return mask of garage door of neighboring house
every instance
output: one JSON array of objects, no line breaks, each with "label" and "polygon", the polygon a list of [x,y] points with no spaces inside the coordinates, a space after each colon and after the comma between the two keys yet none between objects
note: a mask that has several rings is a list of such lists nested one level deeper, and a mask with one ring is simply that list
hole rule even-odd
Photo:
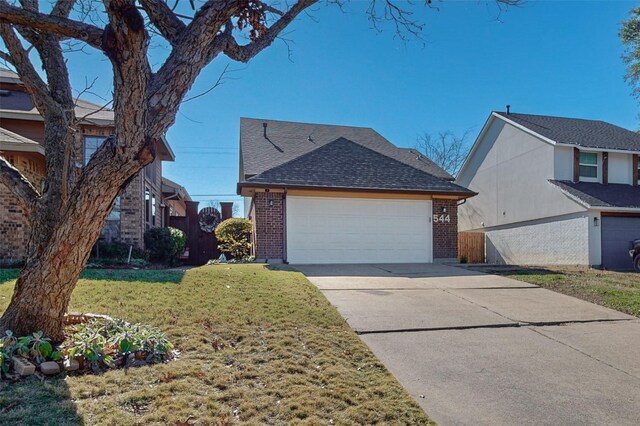
[{"label": "garage door of neighboring house", "polygon": [[628,270],[633,269],[632,261],[628,253],[631,248],[632,240],[640,238],[640,217],[621,217],[603,216],[601,220],[602,256],[602,266],[607,269],[616,270]]},{"label": "garage door of neighboring house", "polygon": [[422,200],[305,197],[298,196],[286,196],[287,260],[293,264],[316,263],[407,263],[432,261],[432,225],[430,220],[432,209],[431,201]]}]

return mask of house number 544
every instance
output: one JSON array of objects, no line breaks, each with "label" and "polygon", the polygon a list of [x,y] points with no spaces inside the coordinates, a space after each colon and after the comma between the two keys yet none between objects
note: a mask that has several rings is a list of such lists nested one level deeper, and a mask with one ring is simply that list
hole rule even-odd
[{"label": "house number 544", "polygon": [[444,214],[440,215],[434,214],[433,217],[433,222],[436,223],[450,223],[450,215],[448,214]]}]

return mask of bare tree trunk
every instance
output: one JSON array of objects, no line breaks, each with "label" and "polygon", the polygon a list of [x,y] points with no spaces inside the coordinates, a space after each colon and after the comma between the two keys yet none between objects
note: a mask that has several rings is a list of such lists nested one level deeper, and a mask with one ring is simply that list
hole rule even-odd
[{"label": "bare tree trunk", "polygon": [[[9,329],[20,336],[40,330],[57,342],[64,340],[63,320],[74,288],[93,247],[99,236],[120,188],[143,167],[143,162],[131,162],[124,167],[120,161],[116,161],[103,154],[103,164],[94,164],[104,179],[84,179],[78,184],[66,203],[53,202],[46,206],[41,206],[32,221],[32,228],[28,247],[26,263],[17,281],[12,299],[9,306],[0,320],[0,331]],[[116,142],[111,137],[101,151],[115,150]]]},{"label": "bare tree trunk", "polygon": [[[0,181],[9,187],[29,214],[31,233],[25,265],[17,281],[10,305],[0,319],[0,334],[9,329],[20,335],[40,330],[55,341],[64,339],[63,319],[74,287],[105,222],[114,200],[123,185],[154,159],[156,143],[173,123],[180,104],[203,68],[221,53],[237,61],[246,62],[270,45],[287,25],[318,0],[298,0],[288,10],[280,11],[263,3],[232,0],[208,0],[200,6],[189,23],[185,23],[162,0],[103,0],[108,22],[104,29],[68,18],[75,0],[58,0],[49,14],[39,12],[38,2],[22,1],[19,6],[0,0],[0,34],[6,50],[0,48],[0,58],[7,60],[15,66],[45,123],[46,174],[44,186],[40,192],[6,161],[0,158]],[[114,72],[114,131],[82,170],[75,169],[74,140],[78,127],[68,73],[60,42],[69,38],[80,40],[99,50],[109,58]],[[144,17],[138,8],[139,2],[150,22],[172,46],[169,56],[156,72],[152,72],[147,52],[150,39]],[[47,78],[46,84],[30,61],[29,52],[32,47],[36,49]],[[236,28],[250,28],[250,42],[240,46],[233,35]],[[267,11],[275,14],[273,20],[267,18]],[[31,45],[27,50],[22,46],[25,41]]]}]

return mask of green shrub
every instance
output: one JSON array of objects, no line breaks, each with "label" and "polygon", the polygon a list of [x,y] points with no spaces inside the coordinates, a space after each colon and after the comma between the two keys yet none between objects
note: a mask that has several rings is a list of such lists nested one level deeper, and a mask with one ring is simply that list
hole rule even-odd
[{"label": "green shrub", "polygon": [[251,244],[248,239],[248,234],[252,229],[252,222],[246,219],[234,218],[230,218],[220,223],[215,230],[215,235],[219,243],[218,249],[236,259],[242,259],[248,257],[251,248]]},{"label": "green shrub", "polygon": [[[110,242],[100,241],[96,243],[92,252],[92,257],[100,259],[107,259],[128,260],[130,245],[122,242]],[[144,258],[144,252],[138,248],[134,247],[132,251],[131,257],[139,259]]]},{"label": "green shrub", "polygon": [[186,237],[183,231],[170,227],[164,228],[153,228],[147,231],[144,236],[145,245],[151,259],[157,261],[173,264],[177,262],[180,256],[184,252],[186,244]]}]

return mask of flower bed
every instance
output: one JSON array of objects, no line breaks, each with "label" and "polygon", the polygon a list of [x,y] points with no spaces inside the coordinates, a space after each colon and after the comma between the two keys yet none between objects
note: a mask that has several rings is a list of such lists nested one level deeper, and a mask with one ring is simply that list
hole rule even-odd
[{"label": "flower bed", "polygon": [[0,374],[2,379],[14,380],[33,374],[54,375],[63,371],[79,373],[99,373],[111,369],[146,365],[169,361],[177,356],[172,344],[160,330],[140,324],[131,324],[123,320],[101,315],[72,313],[65,316],[66,333],[67,337],[63,344],[54,347],[49,338],[45,337],[41,331],[28,336],[15,336],[9,330],[0,339]]}]

